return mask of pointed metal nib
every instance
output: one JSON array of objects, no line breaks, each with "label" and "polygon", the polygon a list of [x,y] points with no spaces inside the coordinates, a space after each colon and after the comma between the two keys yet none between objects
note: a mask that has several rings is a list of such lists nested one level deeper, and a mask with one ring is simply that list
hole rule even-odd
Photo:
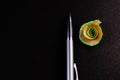
[{"label": "pointed metal nib", "polygon": [[69,17],[70,27],[70,36],[71,38],[73,33],[72,32],[72,20],[71,13]]},{"label": "pointed metal nib", "polygon": [[72,21],[71,14],[69,14],[69,19],[67,29],[67,37],[70,37],[68,38],[72,37]]},{"label": "pointed metal nib", "polygon": [[72,23],[71,12],[69,15],[69,19],[70,23]]}]

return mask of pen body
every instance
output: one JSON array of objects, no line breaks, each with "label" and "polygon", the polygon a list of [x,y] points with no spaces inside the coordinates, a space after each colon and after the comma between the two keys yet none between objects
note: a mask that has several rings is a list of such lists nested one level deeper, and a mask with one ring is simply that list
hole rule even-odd
[{"label": "pen body", "polygon": [[72,37],[68,37],[67,40],[67,80],[74,80],[74,76],[73,63],[73,41]]}]

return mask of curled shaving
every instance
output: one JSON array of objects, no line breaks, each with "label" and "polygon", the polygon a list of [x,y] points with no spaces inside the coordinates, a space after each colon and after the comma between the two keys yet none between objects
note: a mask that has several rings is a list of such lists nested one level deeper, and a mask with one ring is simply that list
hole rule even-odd
[{"label": "curled shaving", "polygon": [[100,26],[101,22],[100,20],[93,20],[95,21],[91,21],[86,23],[81,26],[79,35],[79,39],[85,44],[91,46],[97,45],[100,41],[103,35],[103,34],[102,30]]}]

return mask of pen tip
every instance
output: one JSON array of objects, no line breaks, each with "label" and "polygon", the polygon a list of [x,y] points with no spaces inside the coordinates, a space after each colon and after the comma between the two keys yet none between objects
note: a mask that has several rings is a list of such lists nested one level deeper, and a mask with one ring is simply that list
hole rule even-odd
[{"label": "pen tip", "polygon": [[67,35],[68,37],[72,37],[72,22],[71,13],[69,13],[69,18],[67,30]]},{"label": "pen tip", "polygon": [[69,21],[71,22],[72,21],[71,17],[71,13],[69,13]]}]

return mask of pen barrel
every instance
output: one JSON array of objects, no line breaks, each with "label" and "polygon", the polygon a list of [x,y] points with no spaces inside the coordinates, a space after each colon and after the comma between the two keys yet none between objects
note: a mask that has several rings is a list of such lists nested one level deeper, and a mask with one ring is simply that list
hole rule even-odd
[{"label": "pen barrel", "polygon": [[74,69],[73,64],[73,55],[74,57],[73,52],[73,42],[72,37],[68,38],[67,39],[67,80],[74,80],[74,70],[73,67]]}]

